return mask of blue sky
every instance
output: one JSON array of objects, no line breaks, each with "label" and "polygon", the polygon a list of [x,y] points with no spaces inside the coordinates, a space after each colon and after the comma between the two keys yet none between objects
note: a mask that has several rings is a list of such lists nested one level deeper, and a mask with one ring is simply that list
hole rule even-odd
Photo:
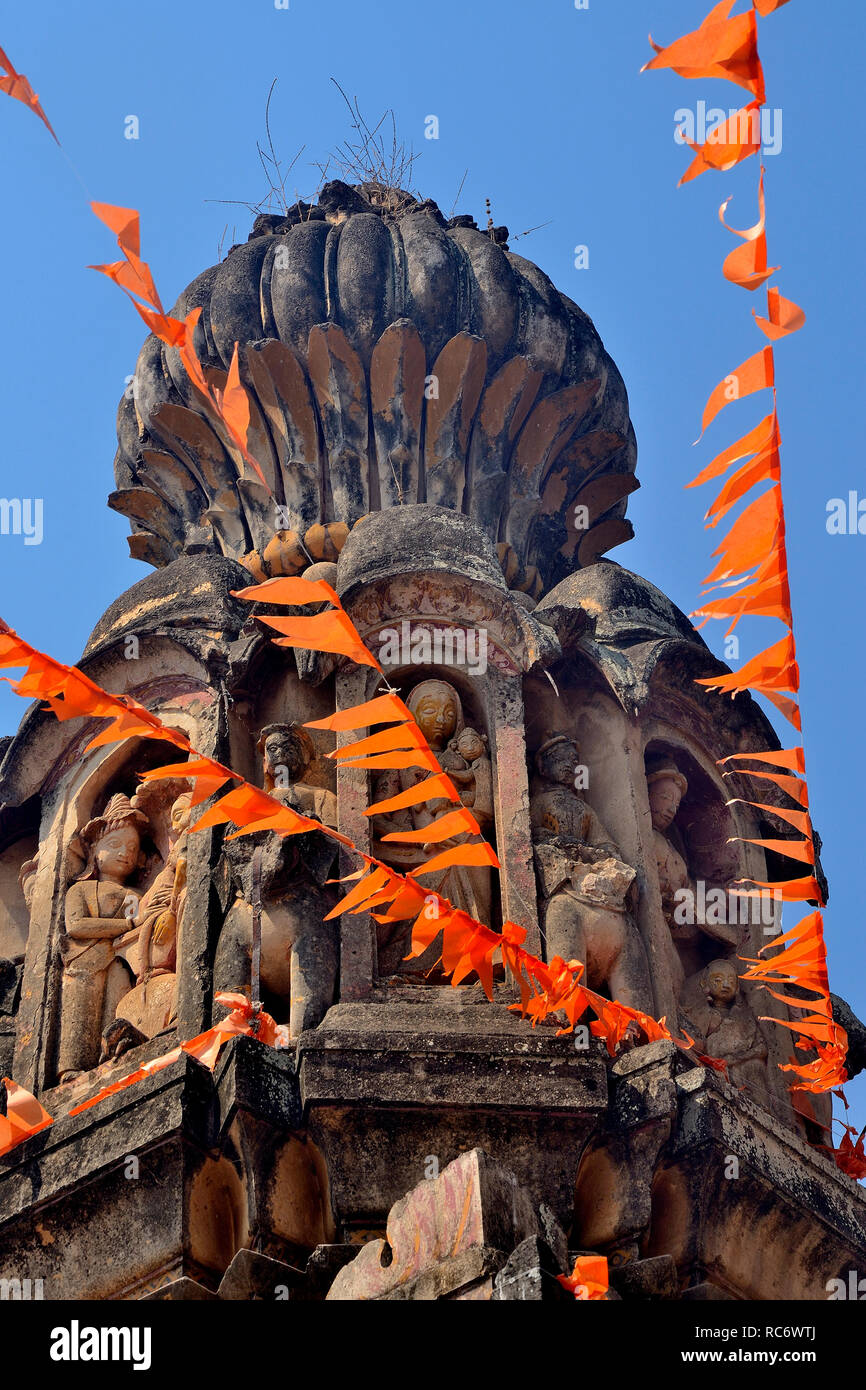
[{"label": "blue sky", "polygon": [[[393,106],[401,137],[418,152],[415,183],[449,212],[468,168],[457,208],[484,221],[487,196],[496,222],[516,232],[549,223],[511,246],[534,260],[589,313],[626,380],[639,447],[641,490],[629,502],[638,537],[612,557],[656,583],[685,611],[693,609],[714,543],[700,522],[711,493],[683,492],[683,483],[770,407],[759,399],[724,410],[701,446],[692,449],[704,400],[719,379],[764,343],[748,312],[762,303],[721,279],[720,262],[735,243],[717,222],[718,205],[733,193],[728,219],[740,227],[755,221],[756,162],[676,188],[689,154],[674,142],[674,112],[702,98],[727,109],[741,104],[738,88],[637,71],[650,54],[646,30],[664,44],[698,24],[710,0],[593,0],[581,11],[569,0],[438,0],[434,6],[398,0],[292,0],[285,11],[269,0],[150,0],[146,6],[117,6],[116,0],[44,1],[5,10],[0,42],[39,93],[64,150],[22,106],[4,99],[0,108],[0,168],[7,210],[0,226],[3,307],[0,495],[44,498],[44,540],[38,547],[0,535],[0,614],[27,639],[64,661],[76,661],[96,620],[116,595],[149,571],[127,557],[125,520],[108,510],[116,406],[142,340],[142,325],[121,293],[85,266],[113,258],[113,239],[89,211],[88,198],[140,209],[144,251],[166,303],[235,240],[245,240],[252,217],[215,199],[259,200],[267,193],[257,155],[268,88],[278,78],[270,118],[279,154],[289,158],[304,145],[292,179],[301,195],[315,189],[318,162],[351,133],[333,75],[374,119]],[[856,411],[862,368],[862,81],[843,54],[861,51],[866,29],[864,7],[848,2],[842,16],[793,0],[759,25],[770,107],[782,111],[782,151],[766,160],[770,263],[783,266],[776,284],[807,310],[807,328],[779,345],[776,356],[789,553],[811,799],[831,886],[827,925],[832,983],[866,1016],[866,981],[859,881],[866,758],[860,721],[866,658],[860,633],[866,535],[827,535],[827,501],[866,488]],[[765,622],[740,625],[744,658],[782,634]],[[0,733],[15,730],[24,704],[0,685]],[[589,269],[574,269],[575,246],[589,247]],[[439,118],[439,140],[424,139],[427,116]],[[849,1088],[866,1120],[866,1084]],[[129,115],[139,119],[139,140],[123,138]],[[723,624],[704,631],[721,655]]]}]

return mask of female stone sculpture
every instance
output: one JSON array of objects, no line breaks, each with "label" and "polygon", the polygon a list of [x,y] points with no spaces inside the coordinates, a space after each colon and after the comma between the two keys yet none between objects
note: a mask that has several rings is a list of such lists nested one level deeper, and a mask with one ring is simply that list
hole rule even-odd
[{"label": "female stone sculpture", "polygon": [[126,794],[117,794],[111,798],[103,814],[87,823],[79,838],[88,855],[85,870],[67,891],[65,903],[65,933],[60,940],[63,965],[59,1053],[57,1067],[61,1084],[98,1064],[103,1029],[114,1020],[117,1005],[133,984],[126,966],[116,956],[115,943],[129,928],[138,909],[139,895],[127,883],[145,863],[141,850],[142,833],[148,828],[147,816],[134,808]]},{"label": "female stone sculpture", "polygon": [[[442,679],[426,679],[414,688],[405,703],[444,769],[465,774],[455,779],[462,799],[468,786],[472,788],[464,803],[470,807],[482,831],[493,823],[491,764],[483,737],[465,725],[461,701],[456,688]],[[455,839],[428,845],[401,845],[381,840],[385,834],[424,828],[453,806],[449,801],[439,798],[374,819],[375,856],[403,872],[412,872],[429,857],[459,842]],[[483,923],[489,923],[491,907],[491,880],[488,868],[468,868],[457,866],[436,875],[424,875],[421,883]],[[421,769],[401,769],[382,773],[375,783],[373,800],[378,801],[394,796],[432,775]],[[467,750],[467,757],[459,751],[446,751],[452,739]]]}]

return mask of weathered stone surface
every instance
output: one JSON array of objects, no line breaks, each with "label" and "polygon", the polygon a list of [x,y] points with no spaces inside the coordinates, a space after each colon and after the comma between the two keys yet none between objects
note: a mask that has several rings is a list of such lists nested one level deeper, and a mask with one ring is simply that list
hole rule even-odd
[{"label": "weathered stone surface", "polygon": [[427,1300],[453,1296],[482,1281],[504,1263],[507,1253],[528,1236],[538,1235],[538,1222],[530,1196],[520,1188],[513,1174],[494,1163],[482,1150],[476,1149],[455,1159],[439,1176],[420,1184],[389,1211],[385,1240],[372,1241],[339,1273],[328,1294],[328,1300]]}]

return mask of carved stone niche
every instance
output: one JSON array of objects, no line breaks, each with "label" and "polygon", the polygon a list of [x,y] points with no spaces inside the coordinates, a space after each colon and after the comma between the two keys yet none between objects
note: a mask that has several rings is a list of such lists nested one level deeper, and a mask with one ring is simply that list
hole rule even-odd
[{"label": "carved stone niche", "polygon": [[639,929],[636,911],[643,879],[640,838],[636,820],[629,751],[635,732],[622,708],[612,699],[588,662],[581,658],[556,668],[556,694],[550,684],[536,677],[526,680],[525,695],[529,717],[530,805],[537,880],[547,959],[556,955],[585,961],[589,986],[630,1005],[653,1013],[655,1002],[645,948]]},{"label": "carved stone niche", "polygon": [[[139,790],[138,774],[167,761],[167,744],[135,739],[115,747],[96,750],[79,760],[57,785],[42,820],[37,868],[33,878],[33,915],[25,969],[25,1015],[21,1020],[16,1074],[42,1086],[74,1078],[160,1031],[170,1021],[161,1017],[153,1026],[139,1017],[136,1026],[125,1020],[122,1004],[134,986],[141,969],[138,957],[142,924],[137,921],[138,904],[168,862],[172,840],[170,821],[172,803],[187,785],[158,783]],[[131,842],[116,863],[100,864],[99,844],[116,831]],[[174,955],[156,962],[162,981],[156,992],[171,995],[175,974]]]},{"label": "carved stone niche", "polygon": [[26,807],[0,813],[0,936],[0,1075],[12,1072],[17,1018],[24,962],[30,927],[30,915],[38,852],[38,799],[34,797]]},{"label": "carved stone niche", "polygon": [[[391,683],[405,700],[416,698],[430,744],[452,770],[502,862],[498,901],[485,871],[452,873],[447,884],[431,879],[429,885],[495,926],[508,917],[527,927],[529,949],[539,950],[525,752],[522,677],[543,655],[559,649],[551,631],[540,626],[507,588],[495,549],[478,527],[460,514],[439,506],[415,505],[365,517],[352,529],[338,560],[338,590],[346,608]],[[371,825],[365,812],[371,801],[395,792],[406,777],[371,779],[361,770],[340,767],[337,775],[339,827],[358,847],[406,868],[432,854],[382,841],[382,835],[421,827],[416,811],[409,815],[412,825]],[[405,931],[378,943],[372,922],[362,914],[341,920],[341,999],[359,999],[369,994],[379,977],[403,972]],[[339,709],[355,706],[385,688],[375,670],[339,665],[335,698]],[[364,735],[359,731],[338,737],[343,744]],[[346,855],[344,873],[357,865]],[[413,963],[426,971],[433,960]]]}]

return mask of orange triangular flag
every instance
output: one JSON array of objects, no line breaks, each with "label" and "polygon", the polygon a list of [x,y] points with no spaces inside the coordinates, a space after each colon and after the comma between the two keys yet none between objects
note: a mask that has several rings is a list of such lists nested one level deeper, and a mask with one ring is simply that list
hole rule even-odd
[{"label": "orange triangular flag", "polygon": [[444,798],[454,802],[460,802],[459,793],[450,778],[444,773],[439,773],[422,780],[393,797],[374,803],[367,808],[364,813],[367,817],[377,814],[385,814],[430,800]]},{"label": "orange triangular flag", "polygon": [[767,347],[747,359],[715,387],[708,400],[703,413],[701,436],[724,407],[732,401],[737,400],[774,385],[774,363],[772,347]]},{"label": "orange triangular flag", "polygon": [[3,1155],[33,1135],[53,1124],[53,1119],[37,1100],[33,1094],[7,1077],[2,1077],[2,1084],[6,1087],[7,1099],[7,1112],[5,1116],[0,1116],[0,1155]]},{"label": "orange triangular flag", "polygon": [[796,693],[799,687],[799,672],[795,657],[795,649],[793,637],[789,635],[745,663],[737,672],[700,679],[696,682],[708,688],[734,694],[744,690],[763,691],[787,690]]},{"label": "orange triangular flag", "polygon": [[731,761],[752,760],[770,763],[776,766],[783,767],[805,774],[805,759],[803,747],[797,747],[792,749],[784,749],[756,752],[742,752],[728,755],[718,760],[718,766]]},{"label": "orange triangular flag", "polygon": [[375,669],[381,671],[379,663],[367,649],[346,613],[342,609],[335,611],[331,610],[312,616],[279,618],[262,616],[259,620],[285,635],[275,641],[275,645],[283,647],[296,647],[347,656],[358,664],[371,666]]},{"label": "orange triangular flag", "polygon": [[412,719],[411,713],[401,699],[395,693],[389,692],[361,704],[338,712],[321,720],[307,721],[305,727],[339,732],[364,728],[379,723],[405,722]]},{"label": "orange triangular flag", "polygon": [[761,453],[773,443],[777,448],[780,442],[775,411],[767,416],[752,430],[735,443],[717,455],[686,487],[690,488],[698,486],[723,474],[730,466],[757,453]]},{"label": "orange triangular flag", "polygon": [[495,853],[490,845],[485,842],[478,844],[458,845],[435,856],[413,870],[415,877],[455,866],[464,866],[477,867],[484,866],[501,867]]},{"label": "orange triangular flag", "polygon": [[[284,604],[299,606],[315,602],[327,601],[339,608],[343,606],[331,585],[323,580],[308,580],[300,576],[278,576],[261,583],[247,587],[238,591],[231,591],[233,596],[244,600],[272,604]],[[325,723],[319,723],[313,727],[326,727]]]},{"label": "orange triangular flag", "polygon": [[403,843],[434,843],[446,840],[462,833],[481,835],[480,827],[471,812],[462,807],[454,811],[445,814],[430,824],[412,831],[390,833],[383,836],[383,841],[391,841]]}]

